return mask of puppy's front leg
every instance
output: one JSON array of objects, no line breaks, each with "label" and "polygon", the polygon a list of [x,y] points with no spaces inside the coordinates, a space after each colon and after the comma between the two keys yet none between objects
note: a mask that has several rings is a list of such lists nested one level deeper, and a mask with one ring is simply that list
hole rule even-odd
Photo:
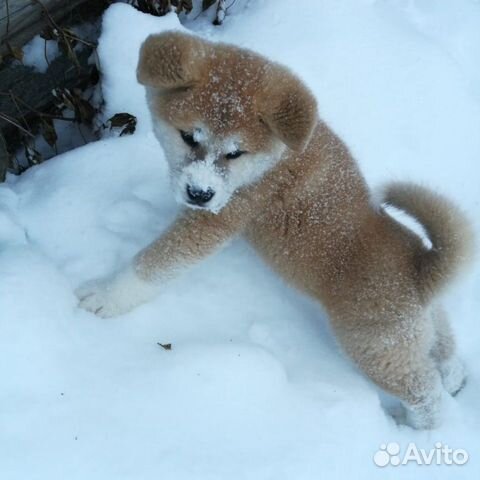
[{"label": "puppy's front leg", "polygon": [[230,208],[216,215],[206,211],[196,210],[189,210],[179,217],[167,232],[138,254],[127,268],[110,278],[87,283],[76,291],[81,307],[93,312],[102,317],[112,317],[129,311],[138,305],[146,302],[157,294],[162,283],[176,275],[189,266],[208,255],[220,247],[240,229],[244,223],[237,215],[233,216],[229,213]]}]

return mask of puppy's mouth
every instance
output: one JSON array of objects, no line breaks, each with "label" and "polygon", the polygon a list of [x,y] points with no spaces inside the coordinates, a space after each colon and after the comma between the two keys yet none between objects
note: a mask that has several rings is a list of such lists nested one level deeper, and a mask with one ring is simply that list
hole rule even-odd
[{"label": "puppy's mouth", "polygon": [[223,205],[205,204],[200,205],[190,200],[184,199],[181,203],[191,209],[195,210],[199,210],[209,212],[215,214],[219,213],[222,208],[223,208]]},{"label": "puppy's mouth", "polygon": [[190,208],[200,210],[209,210],[208,205],[200,205],[188,199],[182,202]]}]

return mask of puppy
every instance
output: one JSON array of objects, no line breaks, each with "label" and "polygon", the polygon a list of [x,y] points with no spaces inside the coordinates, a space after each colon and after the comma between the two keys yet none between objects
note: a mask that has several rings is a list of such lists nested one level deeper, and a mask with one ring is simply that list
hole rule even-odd
[{"label": "puppy", "polygon": [[455,354],[455,344],[447,318],[435,299],[470,255],[473,237],[468,223],[452,203],[425,188],[405,183],[394,183],[386,188],[382,202],[406,211],[423,225],[433,246],[428,249],[417,235],[390,217],[382,207],[373,205],[365,181],[345,144],[318,118],[315,98],[296,76],[286,68],[252,52],[229,45],[212,43],[177,31],[148,36],[141,49],[137,73],[138,81],[145,86],[155,132],[168,160],[175,197],[186,207],[168,231],[135,257],[128,268],[109,279],[88,284],[78,290],[81,306],[103,317],[119,315],[156,296],[164,282],[215,251],[234,236],[242,234],[280,275],[294,286],[319,300],[326,309],[338,342],[359,368],[379,386],[401,399],[406,408],[408,421],[415,428],[433,428],[439,424],[442,389],[454,395],[465,382],[464,368]]}]

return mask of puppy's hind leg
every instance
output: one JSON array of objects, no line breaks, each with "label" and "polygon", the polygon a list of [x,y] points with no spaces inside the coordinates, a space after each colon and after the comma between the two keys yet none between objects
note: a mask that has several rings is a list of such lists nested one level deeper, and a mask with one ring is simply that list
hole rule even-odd
[{"label": "puppy's hind leg", "polygon": [[443,390],[441,382],[441,378],[433,362],[426,356],[420,363],[409,367],[398,385],[393,388],[398,388],[397,395],[402,401],[407,413],[407,422],[413,427],[419,429],[432,429],[440,426],[442,415],[442,394]]},{"label": "puppy's hind leg", "polygon": [[464,365],[456,353],[456,347],[455,340],[446,312],[439,306],[432,310],[431,316],[435,331],[435,337],[434,344],[431,351],[431,356],[436,364],[442,378],[443,385],[447,392],[454,396],[463,388],[466,382],[466,370]]},{"label": "puppy's hind leg", "polygon": [[403,341],[381,331],[361,332],[357,331],[350,334],[344,332],[339,339],[344,348],[363,372],[375,383],[387,392],[399,398],[406,409],[408,423],[413,427],[419,429],[432,429],[437,427],[441,420],[441,400],[443,391],[441,377],[425,343],[423,338],[413,338]]}]

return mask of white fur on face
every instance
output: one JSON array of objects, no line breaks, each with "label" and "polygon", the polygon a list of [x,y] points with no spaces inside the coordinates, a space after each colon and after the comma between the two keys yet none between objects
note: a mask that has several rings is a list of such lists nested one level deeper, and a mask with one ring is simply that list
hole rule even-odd
[{"label": "white fur on face", "polygon": [[[163,120],[154,117],[154,131],[165,152],[166,158],[170,168],[171,182],[175,197],[177,201],[191,208],[205,209],[217,214],[226,205],[236,190],[256,182],[271,168],[277,163],[284,151],[285,147],[279,140],[271,151],[253,154],[247,152],[238,158],[229,160],[223,160],[225,154],[233,152],[239,148],[240,140],[234,135],[224,139],[214,138],[204,126],[197,126],[193,132],[195,141],[199,142],[206,153],[204,159],[196,159],[192,148],[183,141],[179,131]],[[210,189],[215,193],[211,200],[204,205],[200,206],[189,203],[187,192],[187,186],[196,189],[206,191]]]}]

